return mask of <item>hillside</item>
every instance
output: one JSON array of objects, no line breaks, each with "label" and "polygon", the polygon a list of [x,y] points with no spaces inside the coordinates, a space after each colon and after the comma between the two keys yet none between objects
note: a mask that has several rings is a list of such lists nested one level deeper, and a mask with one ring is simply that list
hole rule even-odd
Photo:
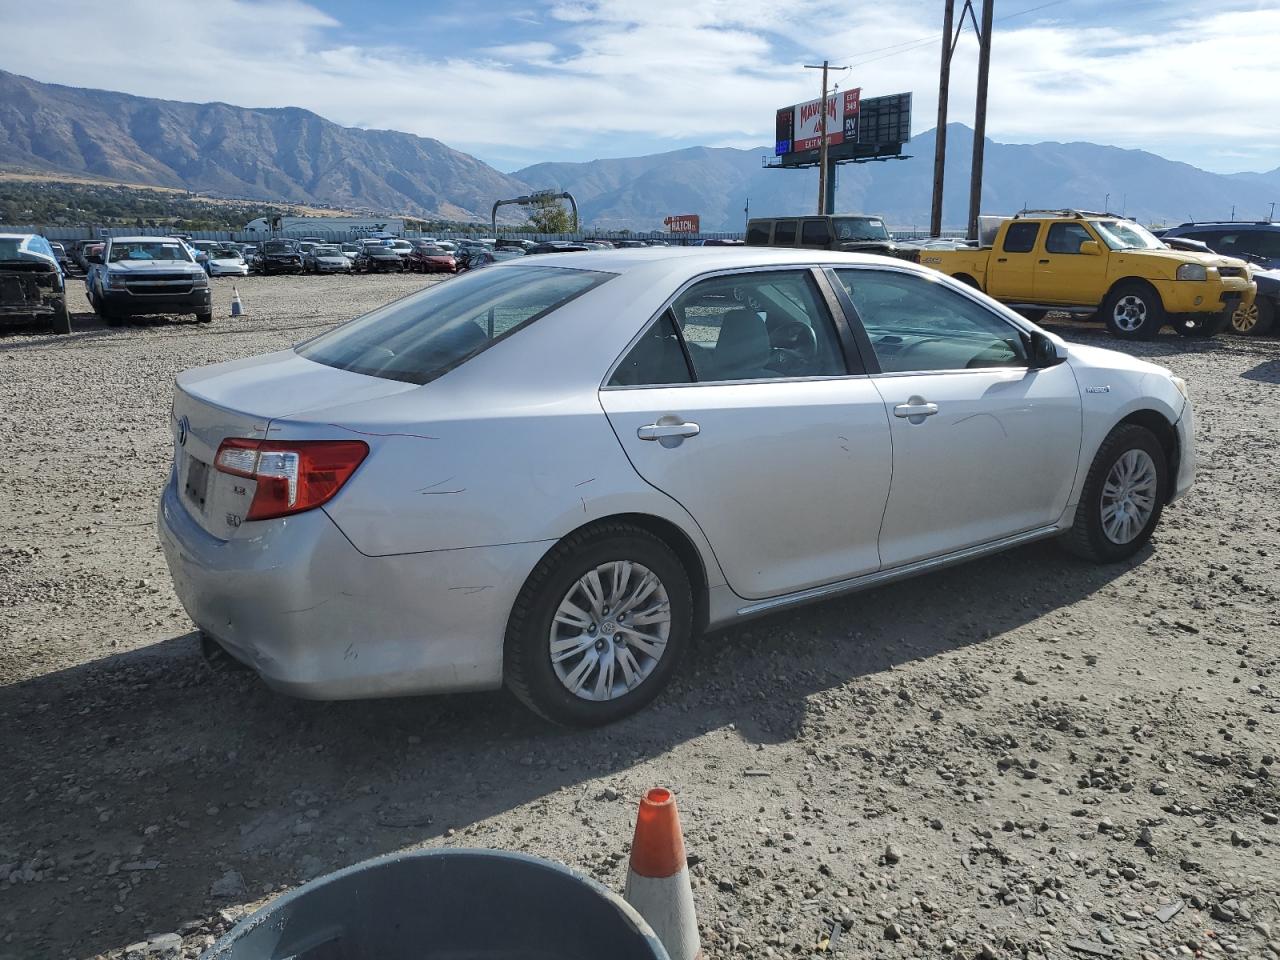
[{"label": "hillside", "polygon": [[0,165],[33,170],[85,175],[140,184],[182,188],[224,196],[347,207],[437,217],[487,219],[493,199],[525,192],[525,187],[481,161],[435,140],[392,131],[348,129],[299,108],[250,109],[219,103],[193,104],[40,83],[0,70]]},{"label": "hillside", "polygon": [[[1143,151],[1086,143],[1004,144],[986,140],[983,212],[1008,213],[1026,206],[1100,208],[1110,195],[1109,206],[1149,223],[1228,217],[1234,204],[1239,218],[1265,217],[1280,185],[1280,170],[1262,174],[1219,175]],[[605,226],[655,228],[668,213],[700,213],[704,230],[742,230],[744,207],[749,197],[752,215],[773,215],[812,210],[816,203],[816,172],[762,169],[761,158],[771,151],[761,149],[695,148],[644,157],[574,163],[542,163],[513,172],[513,176],[536,187],[559,186],[575,194],[588,221]],[[929,129],[906,145],[911,159],[843,166],[838,174],[837,209],[881,214],[896,226],[928,227],[935,131]],[[974,131],[962,124],[948,125],[948,165],[944,196],[944,224],[961,228],[967,219],[969,170]]]}]

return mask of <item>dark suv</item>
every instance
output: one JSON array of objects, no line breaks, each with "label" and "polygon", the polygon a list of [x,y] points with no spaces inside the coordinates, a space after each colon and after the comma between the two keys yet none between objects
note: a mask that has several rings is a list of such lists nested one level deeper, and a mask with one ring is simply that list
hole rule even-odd
[{"label": "dark suv", "polygon": [[1253,222],[1214,221],[1210,222],[1187,222],[1160,232],[1160,238],[1184,238],[1203,242],[1217,254],[1238,257],[1253,265],[1253,278],[1258,285],[1254,305],[1239,308],[1231,317],[1232,327],[1238,334],[1263,335],[1275,330],[1280,308],[1280,222],[1259,221]]},{"label": "dark suv", "polygon": [[303,273],[303,255],[299,242],[291,239],[273,239],[263,242],[256,266],[262,274],[295,273]]},{"label": "dark suv", "polygon": [[753,246],[794,247],[892,255],[899,255],[899,250],[881,217],[864,215],[836,215],[812,216],[752,218],[748,223],[745,245]]}]

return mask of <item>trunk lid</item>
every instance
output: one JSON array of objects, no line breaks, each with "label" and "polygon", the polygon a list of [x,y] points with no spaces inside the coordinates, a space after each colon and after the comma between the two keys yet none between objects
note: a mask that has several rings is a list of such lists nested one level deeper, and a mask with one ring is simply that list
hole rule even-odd
[{"label": "trunk lid", "polygon": [[[212,465],[221,442],[228,437],[267,438],[273,422],[280,418],[418,389],[414,384],[372,377],[322,365],[286,351],[185,371],[177,377],[171,420],[177,492],[185,507],[204,530],[223,540],[240,536],[241,524],[257,487],[255,480],[218,472]],[[345,438],[335,431],[335,439]]]}]

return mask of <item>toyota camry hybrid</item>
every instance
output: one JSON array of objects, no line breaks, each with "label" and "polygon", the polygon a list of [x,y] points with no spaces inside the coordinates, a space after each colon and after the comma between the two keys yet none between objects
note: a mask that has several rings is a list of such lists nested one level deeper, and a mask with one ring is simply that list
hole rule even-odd
[{"label": "toyota camry hybrid", "polygon": [[1189,491],[1194,471],[1192,410],[1185,383],[1166,370],[1121,353],[1066,343],[970,287],[903,261],[857,254],[712,247],[617,250],[522,258],[433,285],[285,351],[187,371],[177,378],[172,413],[176,460],[159,508],[159,532],[179,596],[198,629],[278,689],[308,698],[358,698],[495,688],[505,684],[539,714],[563,724],[611,722],[649,702],[671,677],[694,632],[883,583],[1050,536],[1095,563],[1123,560],[1147,543],[1165,505]]}]

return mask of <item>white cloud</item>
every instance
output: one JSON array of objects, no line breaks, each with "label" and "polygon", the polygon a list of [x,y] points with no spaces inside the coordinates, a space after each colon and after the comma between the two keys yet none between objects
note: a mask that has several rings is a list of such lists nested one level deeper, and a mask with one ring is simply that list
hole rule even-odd
[{"label": "white cloud", "polygon": [[[356,46],[331,17],[297,0],[230,0],[206,5],[178,31],[145,0],[116,0],[106,18],[98,2],[59,0],[59,43],[31,43],[47,31],[46,14],[28,4],[7,11],[7,28],[0,36],[0,64],[37,79],[173,99],[229,102],[249,106],[303,106],[343,124],[407,130],[486,156],[559,159],[587,154],[616,155],[619,141],[642,153],[692,141],[714,145],[771,142],[773,108],[815,96],[818,77],[801,65],[828,54],[857,65],[839,79],[870,95],[915,90],[915,131],[933,127],[940,27],[937,5],[926,0],[857,5],[833,0],[664,0],[577,0],[518,12],[519,36],[487,36],[488,45],[433,58],[400,46]],[[1097,6],[1107,23],[1091,26],[1026,17],[996,22],[988,135],[1009,140],[1088,140],[1149,149],[1221,170],[1280,166],[1280,130],[1273,101],[1280,71],[1280,11],[1268,2],[1250,10],[1224,9],[1221,2],[1143,5],[1135,0],[1126,19]],[[965,36],[953,66],[950,120],[971,123],[976,52],[972,36]],[[540,22],[544,35],[528,40],[530,22]],[[377,77],[377,94],[369,97],[369,77]]]}]

